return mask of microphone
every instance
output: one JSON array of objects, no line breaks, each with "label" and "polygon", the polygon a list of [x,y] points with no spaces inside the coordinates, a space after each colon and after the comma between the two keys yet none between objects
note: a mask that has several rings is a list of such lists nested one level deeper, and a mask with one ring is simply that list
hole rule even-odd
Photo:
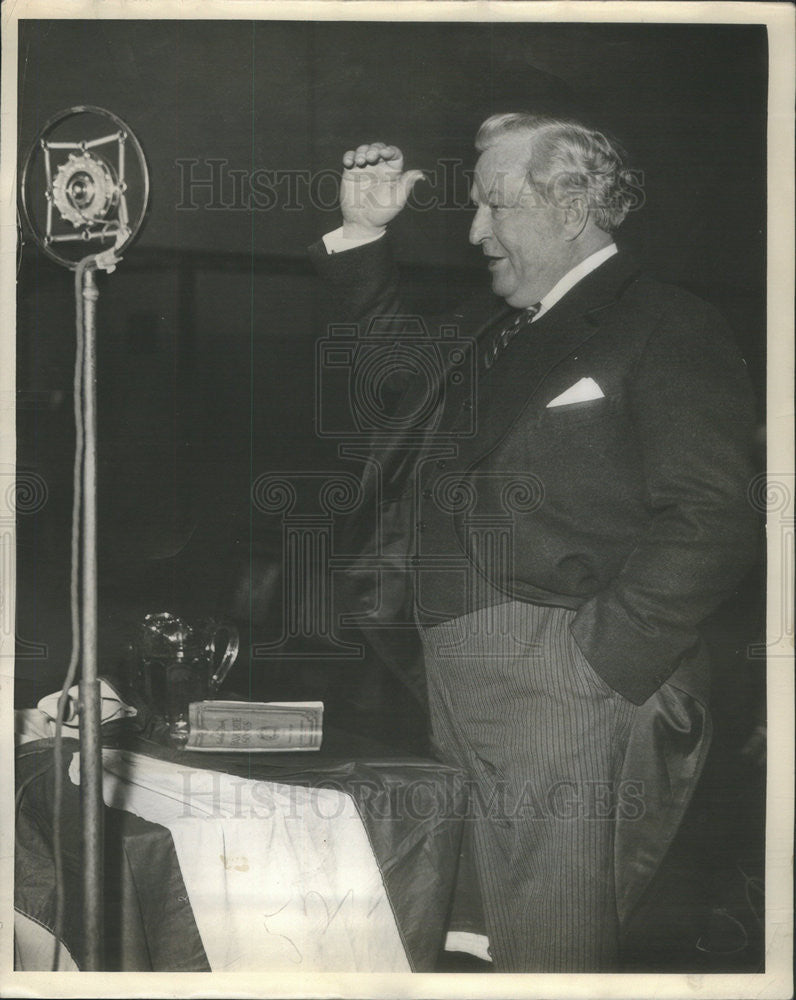
[{"label": "microphone", "polygon": [[43,251],[56,262],[75,271],[81,259],[93,250],[99,258],[96,266],[108,270],[103,253],[109,249],[117,256],[131,244],[143,225],[149,201],[149,173],[142,148],[136,136],[124,121],[107,110],[90,105],[80,105],[57,113],[43,127],[24,161],[21,184],[22,211],[29,230]]},{"label": "microphone", "polygon": [[76,318],[76,347],[74,391],[76,442],[73,477],[72,554],[70,593],[72,620],[72,651],[57,710],[54,761],[55,769],[53,838],[56,876],[55,969],[64,919],[65,893],[60,845],[60,818],[63,789],[62,727],[70,689],[80,663],[79,714],[84,948],[83,967],[86,971],[101,971],[104,963],[103,879],[104,875],[100,686],[97,666],[97,510],[96,316],[99,294],[95,274],[98,269],[112,272],[142,227],[149,202],[149,173],[143,151],[134,133],[120,118],[101,108],[83,104],[58,113],[46,123],[26,157],[22,171],[20,199],[25,222],[36,242],[51,259],[75,272]]}]

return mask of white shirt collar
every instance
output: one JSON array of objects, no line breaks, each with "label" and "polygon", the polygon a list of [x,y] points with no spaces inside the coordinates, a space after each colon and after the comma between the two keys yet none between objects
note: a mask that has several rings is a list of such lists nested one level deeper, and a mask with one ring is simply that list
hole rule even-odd
[{"label": "white shirt collar", "polygon": [[568,292],[579,282],[590,273],[618,252],[616,244],[612,242],[583,260],[562,277],[540,301],[540,307],[533,320],[534,322],[550,309]]}]

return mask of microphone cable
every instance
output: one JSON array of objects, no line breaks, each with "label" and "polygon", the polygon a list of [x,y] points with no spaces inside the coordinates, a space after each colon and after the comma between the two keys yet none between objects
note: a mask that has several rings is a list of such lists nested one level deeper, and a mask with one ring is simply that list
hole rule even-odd
[{"label": "microphone cable", "polygon": [[96,255],[89,255],[79,262],[75,274],[76,322],[76,344],[73,383],[73,402],[75,429],[75,448],[73,466],[73,498],[71,532],[70,606],[72,640],[69,664],[57,705],[55,725],[54,751],[53,844],[55,887],[54,947],[52,971],[57,971],[63,932],[65,904],[65,887],[63,871],[63,849],[61,837],[61,826],[63,806],[63,726],[70,701],[69,690],[73,685],[78,667],[81,645],[79,597],[80,567],[80,519],[82,508],[82,474],[85,451],[85,434],[82,409],[83,373],[85,351],[82,285],[85,271],[96,262]]}]

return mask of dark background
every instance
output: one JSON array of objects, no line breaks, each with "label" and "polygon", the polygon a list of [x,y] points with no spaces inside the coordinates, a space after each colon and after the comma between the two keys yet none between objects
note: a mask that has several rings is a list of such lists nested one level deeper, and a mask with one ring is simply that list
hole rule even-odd
[{"label": "dark background", "polygon": [[[624,224],[620,238],[659,276],[688,287],[722,309],[742,346],[762,401],[765,366],[765,158],[767,47],[763,26],[560,24],[110,21],[22,21],[19,42],[19,150],[22,159],[49,118],[71,105],[99,104],[127,121],[143,145],[151,171],[151,206],[142,234],[112,277],[100,276],[99,355],[102,648],[113,657],[127,612],[115,611],[136,592],[145,605],[213,611],[236,571],[228,558],[232,513],[239,507],[254,539],[272,528],[248,508],[250,484],[263,471],[335,468],[335,447],[314,433],[315,342],[323,333],[324,301],[307,261],[306,246],[339,224],[333,176],[344,148],[379,138],[402,146],[409,166],[421,166],[438,180],[417,190],[444,207],[404,212],[392,227],[408,281],[420,305],[432,311],[487,281],[477,248],[469,247],[466,170],[473,162],[472,137],[485,115],[517,107],[585,114],[621,138],[643,180],[644,204]],[[69,274],[44,256],[26,234],[18,285],[18,463],[44,477],[49,497],[40,512],[20,518],[20,636],[47,645],[47,656],[22,657],[16,675],[50,687],[61,676],[67,645],[68,516],[71,499],[73,292]],[[314,191],[274,180],[271,208],[261,208],[235,195],[230,171],[297,171],[325,178]],[[185,177],[210,178],[210,159],[224,160],[220,190],[185,189]],[[441,160],[460,161],[455,185],[443,189]]]},{"label": "dark background", "polygon": [[[405,211],[392,227],[411,290],[422,307],[433,312],[487,281],[477,248],[469,247],[466,169],[473,165],[472,137],[486,114],[519,107],[585,115],[620,138],[643,182],[644,203],[624,224],[619,239],[661,277],[686,286],[722,308],[743,349],[762,401],[765,365],[765,159],[767,44],[763,26],[560,24],[110,21],[22,21],[19,42],[19,150],[22,159],[53,114],[80,103],[103,106],[128,122],[145,150],[151,173],[151,205],[143,231],[113,276],[100,275],[99,354],[101,648],[113,660],[135,596],[145,610],[163,607],[204,615],[223,604],[248,550],[273,536],[274,526],[248,506],[250,485],[261,472],[338,468],[335,446],[315,433],[315,341],[324,334],[325,302],[307,261],[306,246],[339,224],[334,179],[343,149],[379,138],[402,146],[409,166],[422,166],[437,182],[417,189],[442,207]],[[47,483],[47,503],[38,513],[19,518],[19,636],[46,645],[47,654],[21,657],[16,676],[52,690],[68,655],[68,523],[71,499],[73,319],[73,282],[26,237],[18,283],[18,462]],[[295,171],[322,178],[312,199],[308,182],[273,179],[270,208],[235,194],[231,171]],[[212,158],[224,161],[218,190],[185,186],[186,177],[209,178]],[[459,161],[455,184],[442,185],[442,160]],[[230,542],[238,537],[238,563],[230,561]]]},{"label": "dark background", "polygon": [[[228,609],[235,586],[256,619],[244,627],[244,645],[280,627],[269,611],[272,593],[251,588],[246,573],[278,560],[273,525],[249,506],[250,483],[262,472],[338,468],[334,447],[314,433],[315,341],[323,335],[325,304],[306,257],[306,246],[339,224],[328,175],[319,190],[326,207],[311,203],[305,185],[293,199],[283,183],[270,210],[236,206],[228,173],[220,195],[229,207],[212,208],[209,191],[195,190],[196,210],[186,210],[179,161],[198,160],[194,176],[209,176],[208,159],[224,159],[227,170],[336,171],[343,151],[364,141],[383,140],[403,148],[408,166],[437,172],[442,158],[473,165],[472,137],[483,118],[496,111],[523,109],[582,113],[620,138],[643,176],[644,204],[624,225],[619,236],[658,276],[687,287],[722,309],[746,356],[762,402],[765,382],[765,175],[767,44],[763,26],[699,25],[65,21],[22,21],[19,40],[19,160],[52,114],[77,104],[98,104],[124,119],[138,136],[150,164],[152,197],[146,227],[113,276],[99,276],[100,669],[114,669],[132,624],[143,612],[166,609],[195,616]],[[74,303],[71,275],[44,256],[26,233],[18,281],[18,467],[43,477],[48,495],[40,510],[19,516],[17,705],[31,705],[61,684],[69,654],[69,527],[71,494]],[[759,961],[759,948],[732,953],[734,925],[715,918],[716,908],[739,916],[753,945],[760,930],[749,913],[749,882],[738,881],[739,851],[746,873],[762,873],[762,778],[737,755],[763,711],[763,663],[745,652],[762,631],[763,575],[760,567],[706,627],[716,660],[716,746],[699,807],[691,812],[688,846],[704,841],[715,860],[694,881],[689,851],[682,877],[663,884],[690,950],[699,934],[747,969]],[[428,311],[449,304],[487,278],[467,235],[472,210],[461,206],[404,212],[392,228],[411,291]],[[417,728],[417,713],[383,677],[377,682],[356,663],[327,669],[321,660],[292,670],[298,694],[356,704],[368,715],[387,709],[393,737]],[[243,656],[234,681],[242,691],[269,698],[282,693],[283,673],[271,666],[251,668]],[[648,961],[651,939],[642,917],[638,938]],[[417,191],[442,198],[441,184]],[[466,182],[447,196],[465,198]]]}]

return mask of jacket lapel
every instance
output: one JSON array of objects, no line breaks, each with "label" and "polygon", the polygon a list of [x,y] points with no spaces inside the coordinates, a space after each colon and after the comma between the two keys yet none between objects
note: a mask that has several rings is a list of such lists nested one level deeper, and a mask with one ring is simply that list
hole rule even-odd
[{"label": "jacket lapel", "polygon": [[[546,377],[557,365],[598,332],[603,317],[626,288],[638,276],[638,265],[631,257],[620,252],[580,282],[548,312],[515,339],[508,354],[502,357],[489,374],[488,421],[478,412],[478,433],[470,438],[430,430],[421,442],[401,424],[401,419],[422,409],[419,396],[429,392],[428,382],[410,383],[396,410],[396,430],[375,440],[364,479],[365,491],[372,496],[382,485],[385,496],[394,495],[408,468],[414,464],[418,450],[444,440],[457,446],[456,464],[461,468],[476,463],[495,447],[517,421],[542,385]],[[492,294],[477,297],[450,317],[458,336],[474,341],[477,362],[491,337],[503,327],[517,311]],[[443,369],[444,389],[450,394],[449,372]],[[446,405],[457,406],[450,398]]]},{"label": "jacket lapel", "polygon": [[549,311],[517,337],[509,350],[485,377],[479,397],[479,433],[474,437],[460,442],[457,464],[462,468],[478,462],[499,443],[520,418],[552,370],[598,332],[604,317],[628,285],[634,281],[638,273],[636,262],[619,253],[585,278]]},{"label": "jacket lapel", "polygon": [[[452,440],[433,427],[420,436],[412,425],[411,416],[423,411],[425,398],[432,389],[425,377],[409,384],[395,411],[395,429],[390,433],[381,432],[371,443],[370,456],[362,478],[365,495],[380,501],[401,491],[406,478],[406,470],[413,466],[419,452],[442,440]],[[480,293],[469,300],[464,306],[445,318],[443,325],[455,328],[456,339],[466,341],[474,352],[474,364],[476,366],[481,346],[493,331],[501,328],[517,311],[492,293]],[[472,392],[472,387],[465,385],[453,390],[449,379],[451,368],[442,366],[436,388],[450,410],[461,401],[461,393]]]}]

